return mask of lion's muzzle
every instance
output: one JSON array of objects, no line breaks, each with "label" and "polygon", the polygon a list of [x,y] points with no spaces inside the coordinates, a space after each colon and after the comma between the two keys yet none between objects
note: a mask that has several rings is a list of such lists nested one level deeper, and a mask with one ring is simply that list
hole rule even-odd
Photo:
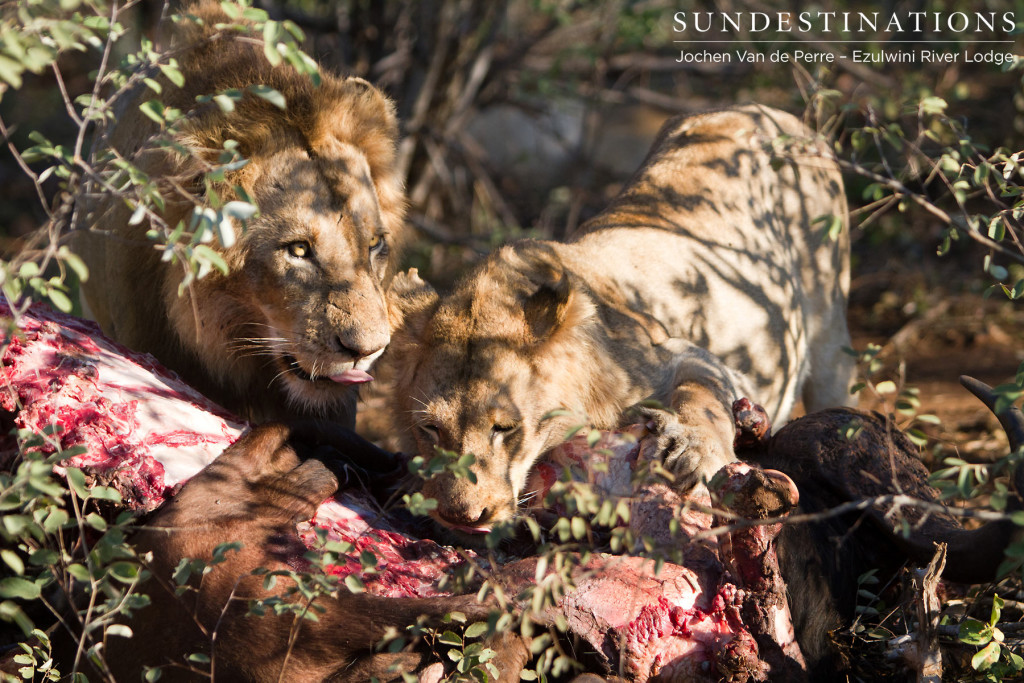
[{"label": "lion's muzzle", "polygon": [[513,512],[510,508],[510,502],[513,498],[511,491],[499,482],[489,482],[479,478],[475,484],[466,477],[461,477],[445,472],[424,483],[423,496],[437,500],[438,504],[432,515],[434,519],[447,528],[465,533],[476,534],[487,533],[495,523],[509,519]]}]

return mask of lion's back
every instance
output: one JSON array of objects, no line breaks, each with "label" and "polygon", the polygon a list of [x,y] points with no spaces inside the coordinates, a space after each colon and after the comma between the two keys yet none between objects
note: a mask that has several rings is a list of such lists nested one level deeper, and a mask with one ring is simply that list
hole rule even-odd
[{"label": "lion's back", "polygon": [[[805,379],[811,372],[812,346],[823,339],[830,350],[849,343],[845,319],[845,303],[849,285],[847,211],[840,172],[826,145],[790,114],[755,105],[668,120],[642,167],[606,211],[584,225],[574,236],[574,259],[588,281],[608,281],[607,291],[623,292],[622,303],[656,320],[667,336],[686,339],[711,351],[731,367],[750,376],[772,416],[784,419],[797,399]],[[822,239],[831,214],[845,226],[836,239]],[[838,389],[824,401],[840,401]]]}]

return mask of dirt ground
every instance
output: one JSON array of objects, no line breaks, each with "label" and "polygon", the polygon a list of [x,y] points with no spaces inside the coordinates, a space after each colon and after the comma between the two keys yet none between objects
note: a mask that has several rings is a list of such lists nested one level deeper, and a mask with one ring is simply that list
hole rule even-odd
[{"label": "dirt ground", "polygon": [[[913,260],[913,267],[896,267],[891,260],[872,270],[857,267],[857,254],[866,247],[854,244],[855,262],[848,317],[854,348],[861,351],[871,344],[880,345],[884,368],[874,378],[876,383],[887,379],[918,390],[919,413],[936,415],[941,421],[938,425],[916,423],[932,440],[922,454],[928,466],[941,465],[941,459],[955,454],[971,462],[988,462],[1006,454],[1008,445],[995,417],[959,384],[959,375],[969,375],[994,386],[1012,381],[1024,358],[1024,308],[997,291],[984,296],[984,288],[990,285],[979,277],[981,256],[970,251],[942,259],[931,256]],[[864,390],[860,397],[860,407],[891,412],[894,395],[878,396]]]},{"label": "dirt ground", "polygon": [[[935,415],[942,421],[936,426],[926,426],[923,431],[935,440],[934,456],[956,454],[971,462],[991,461],[1006,454],[1007,442],[994,416],[959,384],[958,377],[963,374],[972,376],[994,386],[1011,381],[1023,358],[1019,348],[1009,343],[1008,333],[999,324],[972,316],[959,316],[922,325],[917,331],[920,336],[902,350],[893,350],[892,357],[902,359],[906,385],[918,389],[921,405],[918,412]],[[864,348],[868,343],[885,344],[887,340],[853,330],[855,348]],[[862,395],[860,407],[872,409],[884,409],[884,402],[875,396]]]}]

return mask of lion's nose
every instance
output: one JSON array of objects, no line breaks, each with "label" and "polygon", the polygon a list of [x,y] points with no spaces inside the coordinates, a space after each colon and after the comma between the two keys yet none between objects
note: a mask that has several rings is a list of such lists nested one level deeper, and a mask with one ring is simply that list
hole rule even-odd
[{"label": "lion's nose", "polygon": [[333,344],[335,352],[347,355],[357,361],[361,359],[379,354],[385,348],[386,344],[362,343],[344,340],[341,336],[335,336]]},{"label": "lion's nose", "polygon": [[488,508],[477,509],[469,508],[455,508],[438,506],[438,515],[443,522],[455,527],[483,527],[490,523],[493,517],[493,512]]}]

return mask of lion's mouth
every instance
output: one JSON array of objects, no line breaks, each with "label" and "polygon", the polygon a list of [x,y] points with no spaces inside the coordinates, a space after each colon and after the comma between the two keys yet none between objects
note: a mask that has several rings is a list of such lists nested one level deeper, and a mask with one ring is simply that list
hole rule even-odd
[{"label": "lion's mouth", "polygon": [[454,523],[444,519],[443,517],[435,512],[429,514],[434,521],[443,527],[452,531],[459,532],[463,534],[475,535],[486,535],[492,531],[492,524],[472,525],[466,525]]},{"label": "lion's mouth", "polygon": [[286,355],[281,358],[288,369],[286,370],[300,379],[310,382],[330,382],[329,377],[314,377],[305,371],[294,356]]},{"label": "lion's mouth", "polygon": [[354,367],[330,374],[314,376],[304,370],[298,360],[292,355],[283,355],[282,360],[287,371],[299,379],[311,383],[322,384],[357,384],[372,381],[373,377],[365,371]]}]

